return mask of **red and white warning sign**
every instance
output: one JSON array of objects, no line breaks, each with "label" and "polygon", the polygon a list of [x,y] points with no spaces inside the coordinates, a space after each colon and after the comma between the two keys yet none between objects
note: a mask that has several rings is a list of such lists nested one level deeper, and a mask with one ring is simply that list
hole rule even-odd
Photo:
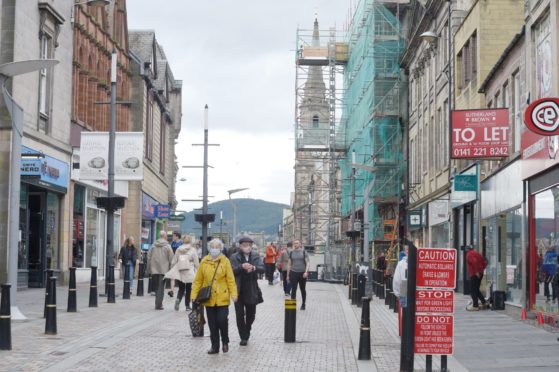
[{"label": "red and white warning sign", "polygon": [[452,314],[454,309],[454,292],[450,290],[440,290],[418,289],[416,292],[416,313],[448,313]]},{"label": "red and white warning sign", "polygon": [[449,248],[418,248],[417,253],[417,266],[416,287],[426,287],[450,289],[454,289],[456,285],[456,260],[457,250]]},{"label": "red and white warning sign", "polygon": [[416,315],[415,320],[415,332],[414,353],[418,354],[437,355],[449,355],[453,354],[453,315],[435,315],[429,314],[427,315]]}]

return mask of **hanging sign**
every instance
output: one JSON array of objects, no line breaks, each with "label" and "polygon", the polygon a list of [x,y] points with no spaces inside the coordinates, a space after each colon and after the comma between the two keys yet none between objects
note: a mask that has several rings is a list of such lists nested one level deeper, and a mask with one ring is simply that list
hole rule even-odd
[{"label": "hanging sign", "polygon": [[549,97],[545,97],[537,100],[531,103],[526,109],[524,115],[524,121],[527,128],[533,132],[545,136],[552,136],[559,135],[559,98]]}]

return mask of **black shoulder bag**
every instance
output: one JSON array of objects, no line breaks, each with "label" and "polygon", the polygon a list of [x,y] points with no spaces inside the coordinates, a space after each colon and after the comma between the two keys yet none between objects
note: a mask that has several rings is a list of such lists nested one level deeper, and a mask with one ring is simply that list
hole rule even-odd
[{"label": "black shoulder bag", "polygon": [[212,290],[213,283],[215,279],[216,274],[220,264],[219,260],[212,279],[209,285],[209,286],[202,287],[198,293],[195,301],[199,303],[205,302],[206,301],[210,299]]}]

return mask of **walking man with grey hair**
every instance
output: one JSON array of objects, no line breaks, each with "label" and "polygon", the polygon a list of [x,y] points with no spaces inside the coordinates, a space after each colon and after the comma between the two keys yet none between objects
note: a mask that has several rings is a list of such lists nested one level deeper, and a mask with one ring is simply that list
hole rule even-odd
[{"label": "walking man with grey hair", "polygon": [[172,261],[174,256],[173,251],[167,240],[167,232],[162,230],[159,234],[159,238],[152,246],[148,254],[148,262],[147,266],[151,275],[156,294],[155,299],[155,310],[163,310],[164,285],[163,283],[164,275],[170,270]]}]

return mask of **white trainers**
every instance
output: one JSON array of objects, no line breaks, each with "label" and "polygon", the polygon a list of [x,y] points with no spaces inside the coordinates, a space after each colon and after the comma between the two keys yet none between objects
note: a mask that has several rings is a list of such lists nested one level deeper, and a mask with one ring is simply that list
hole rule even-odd
[{"label": "white trainers", "polygon": [[472,305],[470,305],[466,307],[466,310],[469,311],[479,311],[479,307],[475,307]]}]

